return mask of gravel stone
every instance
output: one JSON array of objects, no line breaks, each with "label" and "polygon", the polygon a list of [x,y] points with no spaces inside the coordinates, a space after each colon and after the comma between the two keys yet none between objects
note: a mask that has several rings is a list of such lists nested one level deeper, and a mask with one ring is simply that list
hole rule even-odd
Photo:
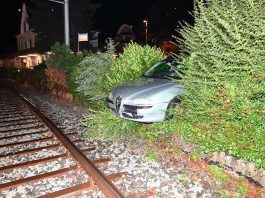
[{"label": "gravel stone", "polygon": [[[196,197],[211,198],[220,197],[219,191],[223,188],[215,184],[206,173],[197,173],[191,165],[189,165],[189,160],[181,159],[177,166],[173,163],[166,160],[152,161],[148,161],[144,151],[144,143],[140,140],[133,141],[134,146],[130,146],[132,141],[124,140],[113,141],[109,140],[90,138],[84,143],[77,143],[78,148],[93,147],[97,148],[93,151],[85,153],[92,160],[103,158],[109,158],[112,160],[107,164],[99,164],[98,167],[107,175],[121,172],[125,175],[119,180],[114,182],[121,191],[128,195],[137,192],[143,196],[149,195],[149,197],[168,198],[181,198]],[[87,110],[80,107],[67,104],[60,101],[55,101],[48,95],[38,93],[33,91],[23,90],[24,95],[33,103],[48,117],[59,127],[66,133],[77,132],[78,134],[70,138],[79,139],[83,138],[85,133],[90,130],[85,127],[80,125],[80,121],[84,118]],[[104,197],[101,191],[94,191],[92,192],[84,192],[76,197]],[[59,185],[59,181],[65,183],[63,179],[50,182],[51,187]],[[19,191],[21,195],[26,192],[27,187],[24,187]],[[40,190],[33,195],[42,195],[45,190]],[[41,184],[33,184],[36,189],[41,188]],[[8,192],[15,195],[18,192]],[[213,158],[218,158],[217,153]]]}]

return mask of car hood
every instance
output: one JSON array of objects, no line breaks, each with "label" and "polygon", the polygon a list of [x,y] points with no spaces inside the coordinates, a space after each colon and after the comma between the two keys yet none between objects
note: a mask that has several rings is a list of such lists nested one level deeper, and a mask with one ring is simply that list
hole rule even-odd
[{"label": "car hood", "polygon": [[129,81],[130,82],[121,85],[116,88],[112,91],[113,97],[115,98],[119,96],[122,98],[127,99],[142,98],[146,98],[153,95],[154,94],[169,88],[176,87],[178,90],[181,86],[177,84],[176,84],[171,81],[167,79],[155,78],[145,78],[143,77],[138,79]]}]

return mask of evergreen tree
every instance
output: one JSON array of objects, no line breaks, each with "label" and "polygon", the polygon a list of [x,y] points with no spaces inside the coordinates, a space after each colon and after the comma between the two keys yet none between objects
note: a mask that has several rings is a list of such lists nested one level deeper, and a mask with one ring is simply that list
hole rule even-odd
[{"label": "evergreen tree", "polygon": [[[29,21],[30,25],[38,35],[36,44],[37,48],[41,51],[46,51],[50,49],[50,46],[57,42],[64,43],[64,8],[62,4],[51,2],[47,0],[31,0],[31,4],[29,4],[29,11],[30,17]],[[77,48],[77,44],[78,32],[85,31],[90,31],[93,24],[92,18],[95,11],[99,8],[100,4],[91,4],[89,0],[75,0],[73,1],[69,1],[69,18],[70,40],[70,45],[71,49],[76,50]]]},{"label": "evergreen tree", "polygon": [[178,58],[184,74],[181,82],[185,89],[185,93],[178,118],[178,127],[181,132],[198,144],[203,145],[206,149],[214,151],[226,151],[233,155],[253,161],[260,166],[265,167],[264,157],[265,149],[265,38],[265,0],[196,0],[194,13],[195,21],[194,26],[185,25],[181,31],[182,39],[177,39],[177,43],[181,44],[184,49]]}]

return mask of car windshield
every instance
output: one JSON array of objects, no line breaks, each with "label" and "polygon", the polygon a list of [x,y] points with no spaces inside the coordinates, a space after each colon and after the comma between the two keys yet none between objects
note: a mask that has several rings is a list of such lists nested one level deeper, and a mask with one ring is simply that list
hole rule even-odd
[{"label": "car windshield", "polygon": [[174,70],[175,67],[176,69],[176,64],[172,63],[174,62],[164,61],[160,61],[158,62],[144,72],[143,76],[145,77],[152,78],[178,78]]}]

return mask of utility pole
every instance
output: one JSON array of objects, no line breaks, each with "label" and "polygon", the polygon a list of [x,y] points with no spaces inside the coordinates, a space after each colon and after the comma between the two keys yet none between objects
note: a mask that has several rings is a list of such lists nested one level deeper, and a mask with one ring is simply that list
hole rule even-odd
[{"label": "utility pole", "polygon": [[147,45],[148,42],[148,21],[147,20],[143,20],[143,22],[145,25],[145,39]]},{"label": "utility pole", "polygon": [[64,0],[64,20],[65,36],[65,43],[70,49],[70,45],[69,32],[69,0]]},{"label": "utility pole", "polygon": [[65,5],[64,6],[64,24],[65,40],[65,44],[70,48],[69,30],[69,0],[64,0],[64,2],[56,0],[47,0],[49,1],[61,4]]}]

